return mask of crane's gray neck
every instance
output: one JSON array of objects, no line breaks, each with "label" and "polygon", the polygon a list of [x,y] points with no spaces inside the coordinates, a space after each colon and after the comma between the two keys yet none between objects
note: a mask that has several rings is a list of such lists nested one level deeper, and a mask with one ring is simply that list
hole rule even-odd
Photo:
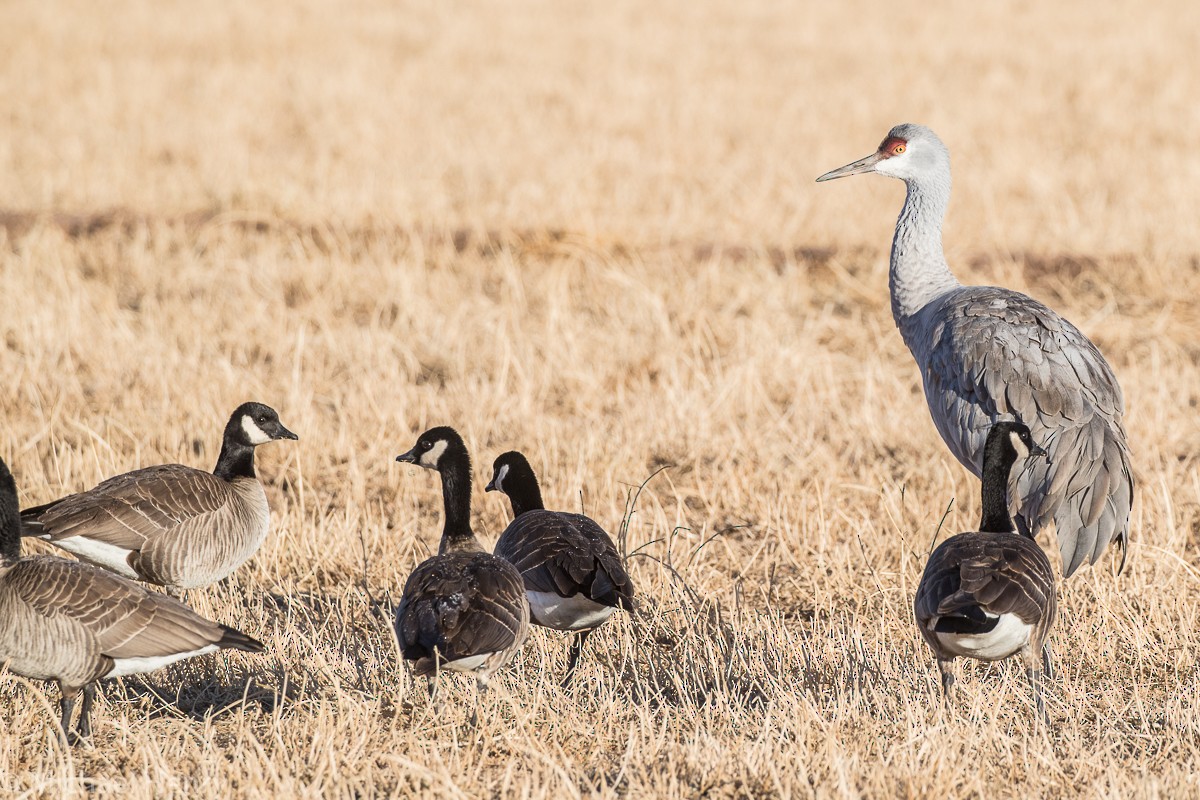
[{"label": "crane's gray neck", "polygon": [[947,266],[942,246],[941,229],[950,197],[950,175],[947,170],[944,174],[908,179],[905,203],[897,221],[891,253],[889,283],[894,322],[908,340],[905,323],[935,298],[960,285]]}]

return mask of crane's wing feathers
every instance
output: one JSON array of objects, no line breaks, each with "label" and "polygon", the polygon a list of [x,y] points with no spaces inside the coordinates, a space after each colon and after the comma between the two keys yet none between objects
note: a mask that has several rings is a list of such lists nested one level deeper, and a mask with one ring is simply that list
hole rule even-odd
[{"label": "crane's wing feathers", "polygon": [[1125,547],[1132,496],[1132,477],[1123,425],[1124,401],[1114,373],[1096,347],[1077,328],[1040,303],[1020,293],[994,287],[962,287],[935,304],[935,320],[921,362],[926,393],[939,432],[957,458],[977,475],[981,474],[983,449],[989,427],[998,419],[1015,418],[1029,426],[1035,440],[1049,452],[1049,461],[1032,460],[1019,479],[1017,512],[1036,530],[1054,520],[1067,576],[1084,563],[1094,563],[1113,540]]}]

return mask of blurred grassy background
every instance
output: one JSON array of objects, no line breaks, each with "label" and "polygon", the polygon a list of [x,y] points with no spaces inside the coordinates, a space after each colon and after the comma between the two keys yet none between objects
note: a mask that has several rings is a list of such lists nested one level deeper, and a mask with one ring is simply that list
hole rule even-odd
[{"label": "blurred grassy background", "polygon": [[[270,643],[266,658],[216,657],[104,689],[94,748],[63,754],[46,726],[54,716],[36,686],[4,677],[0,793],[33,796],[445,796],[602,797],[1181,796],[1195,794],[1200,437],[1196,432],[1200,163],[1194,144],[1200,19],[1187,4],[873,3],[340,3],[11,3],[1,6],[0,277],[4,290],[0,448],[29,504],[88,486],[111,473],[169,460],[211,467],[227,413],[244,398],[270,402],[302,439],[259,454],[276,526],[261,553],[226,584],[194,597],[198,609]],[[975,525],[979,490],[938,440],[887,305],[886,257],[903,187],[871,176],[817,187],[816,175],[869,153],[894,123],[928,123],[952,149],[956,184],[944,240],[961,279],[1025,289],[1073,319],[1107,354],[1125,388],[1138,485],[1130,572],[1117,580],[1108,560],[1063,586],[1050,736],[1032,732],[1024,679],[1016,665],[965,669],[960,713],[940,712],[935,668],[911,621],[911,594],[934,534]],[[472,446],[481,486],[497,453],[515,447],[529,452],[554,506],[585,509],[615,534],[634,488],[653,473],[627,531],[647,618],[610,625],[592,639],[576,691],[557,689],[566,644],[542,631],[506,672],[479,729],[468,726],[470,687],[457,684],[440,719],[396,658],[386,619],[370,613],[436,545],[441,513],[437,482],[391,462],[426,426],[454,423]],[[477,531],[490,543],[508,520],[505,504],[476,490]]]}]

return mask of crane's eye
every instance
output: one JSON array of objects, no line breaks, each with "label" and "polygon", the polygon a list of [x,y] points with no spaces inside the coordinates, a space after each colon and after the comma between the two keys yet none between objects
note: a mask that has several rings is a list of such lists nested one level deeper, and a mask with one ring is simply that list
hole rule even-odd
[{"label": "crane's eye", "polygon": [[892,154],[898,155],[904,153],[907,147],[903,144],[898,144],[893,147]]}]

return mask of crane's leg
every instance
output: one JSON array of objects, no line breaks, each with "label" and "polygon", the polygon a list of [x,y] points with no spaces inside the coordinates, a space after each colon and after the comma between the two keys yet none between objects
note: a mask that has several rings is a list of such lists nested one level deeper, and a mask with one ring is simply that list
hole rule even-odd
[{"label": "crane's leg", "polygon": [[565,689],[569,687],[573,679],[576,668],[581,655],[584,644],[594,629],[588,629],[577,632],[573,638],[569,655],[567,668],[563,679],[560,686]]},{"label": "crane's leg", "polygon": [[84,685],[82,690],[83,694],[83,701],[81,707],[77,730],[78,735],[81,740],[86,740],[91,738],[92,733],[90,721],[90,717],[95,697],[95,682]]},{"label": "crane's leg", "polygon": [[937,661],[941,676],[941,681],[945,705],[948,710],[952,708],[952,701],[954,684],[956,679],[953,670],[953,659],[946,659],[938,658]]}]

